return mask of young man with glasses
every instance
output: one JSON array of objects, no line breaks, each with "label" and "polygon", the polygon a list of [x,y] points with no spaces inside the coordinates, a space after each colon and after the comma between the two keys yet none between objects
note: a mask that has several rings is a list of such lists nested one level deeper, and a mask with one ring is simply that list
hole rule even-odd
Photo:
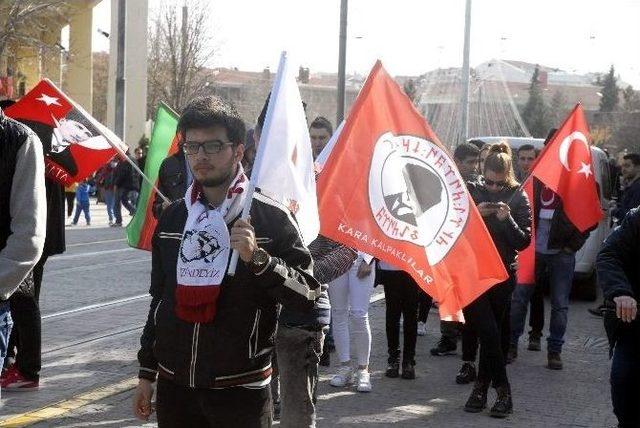
[{"label": "young man with glasses", "polygon": [[[158,379],[156,404],[159,427],[210,426],[271,427],[272,411],[269,385],[272,372],[271,362],[279,303],[303,311],[310,311],[319,293],[319,285],[312,275],[312,259],[287,208],[256,191],[250,217],[246,220],[240,218],[247,196],[248,179],[241,166],[244,148],[245,126],[234,107],[215,96],[196,98],[188,104],[179,120],[178,129],[184,141],[183,148],[194,178],[183,198],[164,209],[153,237],[151,288],[152,302],[141,340],[139,384],[134,397],[134,412],[139,419],[147,420],[151,413],[152,384]],[[235,276],[226,275],[232,250],[238,251],[240,259]]]}]

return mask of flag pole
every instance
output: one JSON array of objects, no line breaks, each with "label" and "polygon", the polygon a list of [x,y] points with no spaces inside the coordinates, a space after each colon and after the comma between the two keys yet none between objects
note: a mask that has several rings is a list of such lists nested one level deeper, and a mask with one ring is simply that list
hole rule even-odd
[{"label": "flag pole", "polygon": [[[264,154],[266,141],[265,130],[270,130],[274,106],[273,100],[277,96],[281,82],[287,55],[286,51],[283,51],[280,58],[279,67],[275,79],[274,85],[268,100],[267,112],[265,118],[259,141],[252,171],[247,190],[247,194],[241,218],[248,219],[255,191],[255,183],[259,175]],[[239,257],[239,253],[235,250],[233,250],[227,273],[230,277],[235,275]]]}]

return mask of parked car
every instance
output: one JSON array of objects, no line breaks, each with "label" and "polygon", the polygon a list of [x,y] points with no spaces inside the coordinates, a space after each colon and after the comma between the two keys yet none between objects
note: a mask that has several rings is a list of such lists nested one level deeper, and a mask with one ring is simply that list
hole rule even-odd
[{"label": "parked car", "polygon": [[[587,241],[576,255],[576,262],[573,291],[573,295],[578,298],[591,301],[596,300],[597,296],[597,290],[595,266],[595,261],[602,244],[610,232],[611,228],[611,219],[610,204],[613,189],[607,155],[604,151],[597,147],[591,146],[592,161],[596,180],[599,188],[600,203],[605,215],[596,229],[592,231]],[[515,157],[518,148],[526,144],[530,144],[540,151],[543,147],[544,139],[538,138],[516,137],[476,137],[475,140],[480,140],[490,144],[500,141],[507,141],[512,149]]]}]

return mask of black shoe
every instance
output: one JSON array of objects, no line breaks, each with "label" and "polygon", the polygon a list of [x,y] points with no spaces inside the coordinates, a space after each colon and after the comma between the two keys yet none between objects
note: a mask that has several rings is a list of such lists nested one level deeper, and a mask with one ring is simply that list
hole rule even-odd
[{"label": "black shoe", "polygon": [[517,345],[510,344],[506,359],[506,364],[510,364],[517,359],[518,354],[518,350]]},{"label": "black shoe", "polygon": [[487,392],[490,384],[476,381],[474,385],[473,389],[464,407],[464,411],[472,413],[478,413],[486,408],[487,400]]},{"label": "black shoe", "polygon": [[476,371],[474,363],[470,362],[465,362],[462,366],[459,372],[456,377],[456,384],[468,384],[475,381],[476,377]]},{"label": "black shoe", "polygon": [[415,373],[415,363],[411,362],[403,362],[402,367],[402,376],[401,374],[402,379],[412,380],[416,378]]},{"label": "black shoe", "polygon": [[456,341],[443,337],[442,336],[436,347],[430,350],[431,355],[436,356],[441,356],[452,355],[456,353],[457,345]]},{"label": "black shoe", "polygon": [[509,385],[505,385],[497,388],[496,389],[498,397],[493,407],[491,408],[490,415],[495,418],[505,418],[513,412],[513,406],[510,387]]},{"label": "black shoe", "polygon": [[591,314],[598,317],[602,317],[605,309],[606,309],[605,305],[603,304],[602,304],[595,308],[589,308],[588,311]]},{"label": "black shoe", "polygon": [[541,351],[541,341],[540,337],[529,336],[529,340],[528,349],[530,351]]},{"label": "black shoe", "polygon": [[323,354],[321,356],[319,361],[319,365],[325,367],[329,367],[330,365],[330,354],[329,350],[325,347],[323,350]]},{"label": "black shoe", "polygon": [[386,372],[385,371],[385,376],[391,378],[398,378],[399,376],[399,371],[400,367],[399,358],[398,356],[389,356],[388,361],[388,366]]},{"label": "black shoe", "polygon": [[552,370],[562,370],[563,368],[563,364],[560,353],[556,352],[549,352],[548,355],[548,365],[547,367]]}]

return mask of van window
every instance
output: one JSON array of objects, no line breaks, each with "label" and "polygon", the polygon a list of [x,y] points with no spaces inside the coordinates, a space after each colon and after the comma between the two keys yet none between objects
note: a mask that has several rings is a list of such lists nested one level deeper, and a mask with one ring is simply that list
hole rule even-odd
[{"label": "van window", "polygon": [[612,196],[612,185],[611,181],[609,165],[606,158],[601,158],[599,161],[602,174],[602,185],[603,197],[608,200],[610,200]]}]

